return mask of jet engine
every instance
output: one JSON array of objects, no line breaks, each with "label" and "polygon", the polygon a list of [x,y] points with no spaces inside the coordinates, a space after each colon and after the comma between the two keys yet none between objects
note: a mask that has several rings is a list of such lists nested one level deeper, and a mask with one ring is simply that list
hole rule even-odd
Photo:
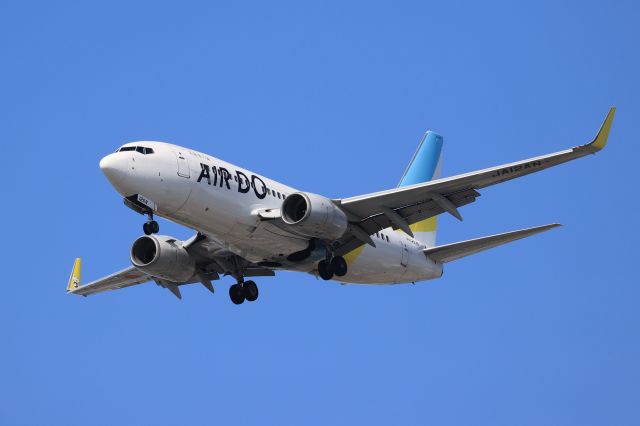
[{"label": "jet engine", "polygon": [[149,275],[176,283],[182,283],[186,282],[192,278],[196,271],[195,262],[183,246],[183,242],[169,236],[149,235],[147,236],[142,236],[135,240],[132,246],[130,255],[132,264],[141,271]]},{"label": "jet engine", "polygon": [[348,226],[348,222],[346,214],[330,200],[317,194],[299,192],[288,195],[283,202],[281,209],[281,215],[283,220],[290,228],[294,232],[307,237],[314,237],[323,239],[334,240],[343,236],[346,231]]}]

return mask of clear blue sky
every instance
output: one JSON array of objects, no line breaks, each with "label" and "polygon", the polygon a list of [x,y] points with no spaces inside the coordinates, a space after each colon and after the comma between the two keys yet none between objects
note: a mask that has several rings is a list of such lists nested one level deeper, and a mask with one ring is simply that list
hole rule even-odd
[{"label": "clear blue sky", "polygon": [[[0,425],[222,424],[403,425],[623,425],[640,424],[640,370],[638,250],[639,58],[639,9],[636,2],[262,2],[4,2],[0,3],[0,138],[5,165],[0,170],[3,193],[2,293],[0,297]],[[342,286],[292,272],[260,280],[260,302],[234,307],[228,298],[229,277],[218,283],[215,296],[199,285],[184,288],[182,301],[152,284],[84,299],[64,294],[73,258],[83,256],[85,281],[127,266],[129,245],[141,232],[142,217],[127,209],[98,169],[98,160],[124,142],[143,139],[163,140],[192,147],[306,190],[337,198],[394,187],[425,129],[444,134],[444,176],[565,149],[591,140],[611,104],[619,108],[608,146],[603,153],[484,191],[476,203],[463,208],[464,223],[443,216],[438,237],[441,243],[558,221],[565,227],[448,265],[442,280],[395,287]],[[162,231],[184,239],[192,231],[161,221]]]}]

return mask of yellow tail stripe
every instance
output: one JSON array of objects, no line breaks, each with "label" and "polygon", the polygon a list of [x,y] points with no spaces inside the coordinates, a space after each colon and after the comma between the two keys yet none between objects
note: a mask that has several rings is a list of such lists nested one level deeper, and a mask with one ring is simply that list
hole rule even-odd
[{"label": "yellow tail stripe", "polygon": [[363,244],[343,256],[348,265],[349,265],[353,264],[365,248],[365,245]]}]

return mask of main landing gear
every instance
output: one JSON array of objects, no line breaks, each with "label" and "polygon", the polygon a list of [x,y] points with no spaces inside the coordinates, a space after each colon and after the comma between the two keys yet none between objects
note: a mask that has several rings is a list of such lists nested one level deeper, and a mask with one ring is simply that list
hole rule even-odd
[{"label": "main landing gear", "polygon": [[159,224],[153,219],[153,215],[152,213],[148,213],[148,220],[147,222],[143,224],[143,230],[145,234],[145,235],[149,235],[154,234],[159,232]]},{"label": "main landing gear", "polygon": [[345,260],[342,256],[336,256],[332,258],[320,261],[318,264],[318,273],[320,277],[324,280],[331,280],[335,276],[341,277],[346,275],[348,269],[347,264]]},{"label": "main landing gear", "polygon": [[244,281],[243,283],[239,283],[232,285],[229,289],[229,295],[232,302],[237,305],[242,304],[246,300],[250,302],[257,300],[259,293],[257,285],[254,281]]}]

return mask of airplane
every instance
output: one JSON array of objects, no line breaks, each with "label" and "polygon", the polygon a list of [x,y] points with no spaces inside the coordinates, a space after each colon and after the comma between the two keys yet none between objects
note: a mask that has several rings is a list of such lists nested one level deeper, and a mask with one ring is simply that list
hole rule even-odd
[{"label": "airplane", "polygon": [[[247,278],[274,276],[277,271],[298,271],[346,284],[401,284],[441,278],[445,263],[561,226],[556,223],[442,245],[436,245],[437,215],[447,213],[462,221],[459,208],[475,201],[480,195],[479,190],[598,152],[605,147],[615,114],[612,106],[596,136],[590,143],[554,153],[440,179],[443,137],[431,131],[425,133],[396,188],[347,198],[331,199],[317,194],[301,191],[204,153],[164,142],[141,141],[128,143],[100,160],[100,168],[116,191],[122,196],[125,205],[148,219],[143,226],[144,234],[134,241],[130,250],[131,266],[85,285],[81,285],[81,258],[75,260],[67,287],[68,293],[85,296],[153,281],[181,299],[180,285],[199,283],[214,293],[213,281],[228,275],[236,281],[229,289],[230,300],[235,304],[255,301],[259,294],[257,283]],[[170,236],[160,235],[156,215],[195,230],[196,234],[184,242]]]}]

